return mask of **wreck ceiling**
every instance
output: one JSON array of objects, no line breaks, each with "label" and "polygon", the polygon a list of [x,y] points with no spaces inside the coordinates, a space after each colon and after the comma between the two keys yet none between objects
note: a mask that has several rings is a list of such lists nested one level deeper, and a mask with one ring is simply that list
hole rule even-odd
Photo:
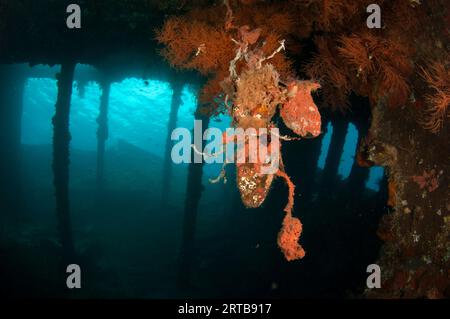
[{"label": "wreck ceiling", "polygon": [[53,65],[60,64],[66,61],[74,60],[78,63],[87,64],[106,70],[114,78],[120,78],[126,76],[138,76],[143,77],[157,73],[160,78],[171,77],[173,72],[164,60],[160,57],[154,31],[163,21],[167,15],[181,12],[189,7],[189,3],[199,3],[194,1],[121,0],[80,0],[76,2],[82,8],[82,29],[69,29],[66,24],[66,20],[69,15],[66,11],[67,6],[74,1],[62,0],[1,0],[0,5],[0,63],[21,63]]}]

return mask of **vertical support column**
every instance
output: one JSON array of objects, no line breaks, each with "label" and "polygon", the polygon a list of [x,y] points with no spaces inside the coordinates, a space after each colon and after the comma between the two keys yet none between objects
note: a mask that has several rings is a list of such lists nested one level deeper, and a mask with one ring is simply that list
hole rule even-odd
[{"label": "vertical support column", "polygon": [[313,192],[317,189],[317,172],[318,170],[317,165],[321,152],[322,145],[324,137],[327,131],[329,120],[327,116],[322,116],[322,134],[318,137],[314,139],[306,141],[310,145],[306,150],[305,159],[301,159],[308,163],[308,168],[301,177],[301,184],[303,184],[303,192],[302,201],[311,201]]},{"label": "vertical support column", "polygon": [[0,161],[0,215],[7,216],[10,222],[11,217],[17,217],[17,213],[20,209],[21,181],[20,153],[21,147],[21,120],[23,108],[23,95],[26,77],[22,66],[12,65],[0,65],[0,146],[2,151]]},{"label": "vertical support column", "polygon": [[[192,262],[194,261],[195,241],[195,236],[197,217],[198,207],[201,197],[203,189],[202,181],[203,171],[203,160],[201,163],[197,163],[193,160],[194,154],[192,154],[192,160],[189,166],[186,195],[184,209],[183,229],[180,259],[179,285],[182,287],[187,287],[190,283],[190,278],[192,267]],[[204,132],[209,126],[209,117],[203,116],[197,113],[195,117],[198,120],[202,120],[202,129],[201,136],[203,136]],[[193,136],[192,144],[194,144],[195,136]]]},{"label": "vertical support column", "polygon": [[173,143],[171,139],[171,135],[176,126],[177,120],[178,111],[181,104],[181,97],[183,86],[179,81],[173,81],[171,85],[173,92],[171,104],[171,108],[169,117],[169,121],[167,127],[167,132],[164,152],[165,152],[162,175],[162,193],[161,202],[163,207],[167,206],[167,201],[170,190],[173,164],[171,158],[171,151]]},{"label": "vertical support column", "polygon": [[324,198],[330,196],[331,192],[332,192],[335,185],[335,182],[338,178],[337,174],[340,161],[344,146],[347,133],[348,123],[343,116],[339,116],[334,117],[332,121],[333,128],[333,132],[322,178],[321,193],[321,197]]},{"label": "vertical support column", "polygon": [[101,195],[104,190],[104,171],[105,149],[106,140],[108,139],[108,114],[109,102],[111,83],[109,80],[103,80],[101,84],[102,90],[101,100],[100,107],[99,115],[97,119],[98,128],[97,131],[97,172],[96,177],[98,194]]},{"label": "vertical support column", "polygon": [[365,130],[359,125],[356,122],[355,124],[358,130],[358,139],[357,143],[358,147],[356,151],[355,158],[347,183],[353,189],[357,189],[360,194],[358,198],[364,193],[365,185],[370,173],[370,167],[361,167],[358,163],[356,159],[359,151],[359,148],[364,137],[367,130]]},{"label": "vertical support column", "polygon": [[56,201],[56,208],[58,227],[60,239],[63,250],[64,258],[69,259],[74,253],[74,248],[70,216],[69,191],[69,166],[70,162],[69,155],[69,146],[71,138],[69,128],[70,107],[74,72],[75,68],[75,61],[62,64],[57,83],[58,91],[57,99],[55,109],[55,114],[52,120],[53,124],[53,161],[52,166],[54,177],[54,182]]},{"label": "vertical support column", "polygon": [[358,135],[357,148],[355,156],[355,160],[347,182],[353,190],[357,190],[361,194],[358,198],[361,198],[362,193],[364,194],[365,187],[365,183],[370,173],[370,168],[366,167],[361,167],[357,162],[356,158],[360,149],[361,145],[366,137],[369,129],[370,123],[370,117],[371,109],[370,104],[368,100],[360,98],[356,100],[357,107],[353,107],[352,118],[352,122],[358,130]]}]

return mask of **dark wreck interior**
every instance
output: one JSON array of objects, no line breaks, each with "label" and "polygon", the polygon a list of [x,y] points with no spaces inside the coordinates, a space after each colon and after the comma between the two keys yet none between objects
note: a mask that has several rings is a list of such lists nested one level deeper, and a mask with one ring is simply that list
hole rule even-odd
[{"label": "dark wreck interior", "polygon": [[[433,134],[417,124],[414,111],[382,106],[380,100],[355,89],[348,96],[348,107],[344,110],[323,106],[326,99],[320,92],[312,95],[321,115],[321,134],[316,138],[282,142],[283,166],[296,187],[293,215],[301,217],[303,229],[300,241],[307,254],[302,260],[287,261],[276,244],[289,190],[281,179],[275,179],[263,205],[252,210],[245,206],[236,187],[236,164],[226,166],[227,183],[208,182],[219,170],[212,172],[207,163],[173,164],[171,133],[185,118],[203,120],[203,129],[221,124],[222,114],[206,114],[200,110],[206,105],[198,97],[210,77],[192,68],[182,69],[161,53],[164,46],[155,34],[169,18],[207,7],[225,16],[226,9],[221,1],[77,1],[82,10],[82,29],[68,29],[66,23],[68,1],[0,0],[0,197],[0,293],[4,297],[85,298],[217,298],[221,297],[358,298],[400,297],[429,298],[449,297],[450,213],[448,186],[448,116],[439,134]],[[111,118],[119,116],[111,106],[119,100],[117,90],[128,79],[134,79],[141,90],[157,90],[156,81],[167,88],[169,103],[136,105],[142,112],[154,107],[152,114],[164,114],[145,123],[145,147],[141,148],[119,136]],[[42,121],[29,106],[43,81],[50,81],[53,92],[51,116],[44,125],[51,130],[51,140],[34,144],[24,142],[24,131],[33,138],[30,123]],[[78,148],[75,141],[84,132],[74,129],[74,99],[89,99],[94,84],[96,89],[92,131],[89,150]],[[332,33],[313,26],[311,32],[295,38],[302,51],[288,53],[298,78],[309,79],[303,65],[320,53],[316,37]],[[66,289],[67,264],[78,264],[83,271],[82,289]],[[381,289],[369,290],[366,285],[369,264],[379,264],[383,270]],[[437,171],[436,188],[423,188],[411,178],[429,169]],[[269,7],[290,1],[230,1],[236,17],[240,6]],[[298,11],[317,10],[313,1],[294,1]],[[277,113],[273,119],[283,135],[293,135]],[[186,100],[189,91],[195,102],[189,111],[180,111]],[[133,104],[133,91],[124,91],[123,104]],[[121,130],[136,130],[136,124],[132,121]],[[421,5],[417,10],[432,10],[434,6]],[[117,134],[117,144],[108,144]],[[444,39],[441,48],[449,48]]]}]

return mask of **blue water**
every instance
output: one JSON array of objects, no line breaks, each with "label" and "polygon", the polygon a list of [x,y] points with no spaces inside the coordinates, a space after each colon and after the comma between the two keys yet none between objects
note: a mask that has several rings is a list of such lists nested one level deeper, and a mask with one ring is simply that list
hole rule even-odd
[{"label": "blue water", "polygon": [[384,175],[384,168],[379,166],[375,166],[377,167],[372,167],[370,170],[369,177],[367,181],[365,186],[370,189],[378,192],[380,189],[380,183]]},{"label": "blue water", "polygon": [[317,165],[320,169],[324,169],[328,152],[330,147],[331,139],[333,132],[333,125],[330,123],[328,123],[325,136],[323,137],[321,151],[318,161]]},{"label": "blue water", "polygon": [[[108,118],[109,126],[109,138],[107,142],[107,147],[112,147],[121,139],[162,158],[165,141],[172,94],[172,90],[168,83],[152,80],[147,80],[148,85],[142,80],[131,78],[111,85],[110,101]],[[56,80],[30,78],[26,84],[24,96],[24,109],[22,121],[22,144],[51,144],[52,134],[51,119],[54,113],[57,91]],[[99,85],[93,82],[88,83],[83,97],[79,95],[78,83],[74,82],[70,118],[71,148],[96,151],[96,134],[101,92]],[[182,104],[179,109],[177,125],[188,128],[193,128],[193,116],[196,105],[196,97],[190,86],[185,86],[182,93]]]},{"label": "blue water", "polygon": [[351,122],[348,127],[346,138],[342,155],[341,156],[340,164],[338,168],[338,174],[342,179],[346,179],[350,175],[352,166],[353,166],[357,147],[358,137],[358,132],[355,126]]},{"label": "blue water", "polygon": [[[108,115],[109,129],[109,136],[106,147],[110,148],[115,146],[119,140],[124,140],[158,157],[163,157],[172,95],[172,90],[168,82],[130,78],[118,83],[112,84],[111,89]],[[52,136],[52,130],[51,119],[54,113],[57,92],[56,79],[29,78],[26,84],[24,95],[24,106],[22,122],[22,144],[51,144]],[[101,89],[99,85],[93,82],[87,84],[82,97],[78,85],[75,81],[73,90],[70,119],[71,147],[77,149],[95,151],[97,143],[96,138],[97,124],[96,120],[99,112]],[[353,164],[357,146],[358,132],[354,125],[350,123],[348,127],[345,143],[338,170],[339,176],[343,179],[348,178]],[[179,108],[177,126],[192,129],[194,121],[194,113],[197,103],[196,94],[191,87],[187,85],[182,90],[182,104]],[[321,152],[317,165],[320,170],[324,168],[333,132],[333,126],[329,122],[322,144]],[[370,172],[366,187],[373,190],[378,191],[380,187],[380,182],[384,174],[384,169],[380,167],[373,167]],[[226,115],[220,115],[210,120],[210,127],[216,127],[224,131],[230,125],[231,119]],[[205,166],[205,179],[213,177],[219,174],[222,164],[210,164]]]},{"label": "blue water", "polygon": [[[227,115],[223,114],[222,114],[215,117],[210,120],[209,128],[217,128],[221,130],[222,132],[226,131],[226,129],[230,127],[231,123],[231,117]],[[220,174],[223,164],[219,163],[212,163],[204,166],[204,184],[206,181],[206,179],[215,178]],[[207,144],[208,142],[204,143]]]},{"label": "blue water", "polygon": [[[358,131],[354,125],[349,123],[345,142],[338,169],[338,174],[342,179],[346,179],[350,175],[352,167],[353,166],[357,149],[358,137]],[[325,135],[322,141],[321,151],[317,165],[319,169],[324,169],[333,133],[333,126],[330,122],[327,127]],[[370,169],[369,176],[365,184],[366,188],[376,191],[379,191],[380,187],[380,183],[384,175],[384,168],[376,166],[371,168]]]}]

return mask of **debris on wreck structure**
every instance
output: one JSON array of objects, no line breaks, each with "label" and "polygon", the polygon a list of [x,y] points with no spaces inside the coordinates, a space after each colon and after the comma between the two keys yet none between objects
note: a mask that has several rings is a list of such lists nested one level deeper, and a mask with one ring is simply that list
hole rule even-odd
[{"label": "debris on wreck structure", "polygon": [[414,182],[415,182],[419,185],[420,189],[424,189],[425,188],[430,193],[436,190],[439,186],[439,175],[443,175],[443,171],[441,171],[438,175],[435,170],[435,169],[433,169],[428,172],[425,170],[422,175],[418,176],[413,176],[412,178]]},{"label": "debris on wreck structure", "polygon": [[[370,298],[390,297],[399,298],[443,298],[449,286],[449,275],[448,271],[450,263],[449,253],[450,225],[447,220],[449,212],[448,208],[449,188],[448,177],[445,173],[449,168],[448,157],[443,156],[448,152],[448,140],[444,138],[434,138],[434,143],[428,143],[431,135],[419,126],[412,115],[400,116],[401,109],[391,110],[385,105],[380,104],[372,110],[374,118],[379,118],[372,125],[369,133],[374,137],[366,148],[374,152],[366,151],[366,160],[386,167],[388,178],[388,202],[391,212],[383,217],[377,233],[385,243],[377,263],[385,270],[382,285],[383,289],[366,291],[366,296]],[[393,128],[405,126],[409,128],[392,134]]]}]

